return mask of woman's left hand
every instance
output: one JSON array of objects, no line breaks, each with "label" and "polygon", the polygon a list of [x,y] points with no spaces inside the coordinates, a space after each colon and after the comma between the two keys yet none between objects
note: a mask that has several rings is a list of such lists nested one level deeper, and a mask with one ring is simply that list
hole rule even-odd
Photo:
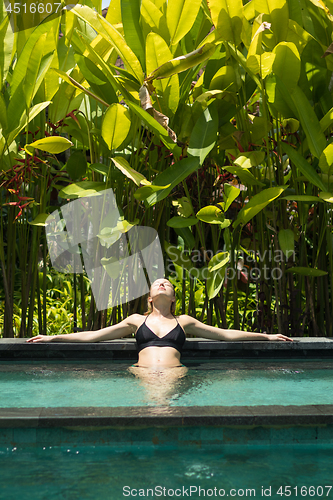
[{"label": "woman's left hand", "polygon": [[273,341],[292,341],[294,340],[284,335],[280,334],[267,334],[268,338],[268,340]]}]

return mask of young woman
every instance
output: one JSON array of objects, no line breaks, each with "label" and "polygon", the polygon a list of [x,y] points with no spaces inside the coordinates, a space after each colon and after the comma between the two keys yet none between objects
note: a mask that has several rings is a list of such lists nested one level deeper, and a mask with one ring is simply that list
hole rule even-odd
[{"label": "young woman", "polygon": [[243,340],[262,340],[293,341],[288,337],[280,334],[274,335],[263,333],[255,333],[236,330],[227,330],[206,325],[188,315],[174,316],[175,306],[175,292],[173,286],[167,279],[162,278],[157,280],[151,285],[148,303],[151,311],[149,315],[133,314],[119,323],[99,330],[52,336],[45,336],[41,335],[28,339],[27,342],[95,342],[118,339],[135,333],[137,342],[139,358],[136,366],[143,367],[181,367],[180,357],[186,337],[185,333],[212,340],[238,341]]}]

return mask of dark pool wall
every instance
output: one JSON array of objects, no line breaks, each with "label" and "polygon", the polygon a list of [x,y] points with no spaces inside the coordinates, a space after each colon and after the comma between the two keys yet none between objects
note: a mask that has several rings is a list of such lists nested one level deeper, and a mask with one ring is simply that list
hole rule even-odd
[{"label": "dark pool wall", "polygon": [[[182,357],[182,361],[189,359],[212,359],[235,358],[279,358],[283,359],[298,358],[333,358],[333,338],[318,338],[312,337],[310,338],[295,338],[293,342],[267,342],[256,341],[222,342],[193,338],[186,341]],[[25,339],[7,339],[0,339],[0,360],[23,359],[96,359],[103,360],[108,359],[137,361],[137,352],[134,338],[95,343],[54,343],[36,344],[26,343]]]}]

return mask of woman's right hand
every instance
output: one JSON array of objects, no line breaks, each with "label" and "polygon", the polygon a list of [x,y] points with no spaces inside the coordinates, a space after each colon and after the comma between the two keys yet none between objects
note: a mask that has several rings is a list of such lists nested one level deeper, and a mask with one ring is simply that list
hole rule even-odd
[{"label": "woman's right hand", "polygon": [[37,342],[51,342],[54,337],[55,339],[55,336],[45,335],[37,335],[37,336],[27,339],[26,342],[34,343]]}]

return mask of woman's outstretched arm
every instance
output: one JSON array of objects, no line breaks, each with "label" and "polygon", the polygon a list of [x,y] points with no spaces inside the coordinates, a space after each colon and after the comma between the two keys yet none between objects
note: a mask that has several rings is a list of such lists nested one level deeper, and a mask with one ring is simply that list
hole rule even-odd
[{"label": "woman's outstretched arm", "polygon": [[219,328],[203,324],[203,323],[190,316],[184,315],[181,318],[181,323],[184,327],[186,333],[213,340],[233,341],[248,340],[263,340],[292,341],[292,339],[282,334],[277,334],[257,333],[245,331]]},{"label": "woman's outstretched arm", "polygon": [[88,331],[69,334],[53,335],[55,336],[39,335],[28,339],[27,342],[35,343],[36,342],[95,342],[118,339],[135,332],[140,323],[141,316],[138,314],[133,314],[119,323],[96,331]]}]

